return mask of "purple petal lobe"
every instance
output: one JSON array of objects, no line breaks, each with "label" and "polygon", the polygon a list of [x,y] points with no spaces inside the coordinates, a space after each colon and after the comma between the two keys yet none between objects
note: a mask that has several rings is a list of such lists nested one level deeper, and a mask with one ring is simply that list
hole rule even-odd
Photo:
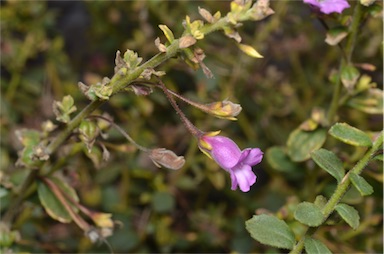
[{"label": "purple petal lobe", "polygon": [[253,172],[251,167],[247,165],[242,165],[239,167],[234,168],[231,172],[232,186],[232,190],[236,189],[237,185],[239,186],[241,191],[245,192],[249,191],[251,186],[256,182],[256,176]]},{"label": "purple petal lobe", "polygon": [[263,157],[263,152],[258,148],[248,148],[243,150],[241,156],[239,160],[239,163],[247,164],[248,165],[253,166],[261,162],[261,161]]},{"label": "purple petal lobe", "polygon": [[309,4],[318,8],[319,8],[319,11],[325,14],[329,14],[334,12],[341,13],[342,13],[343,10],[350,7],[349,2],[348,4],[347,0],[303,0],[305,4],[306,3]]}]

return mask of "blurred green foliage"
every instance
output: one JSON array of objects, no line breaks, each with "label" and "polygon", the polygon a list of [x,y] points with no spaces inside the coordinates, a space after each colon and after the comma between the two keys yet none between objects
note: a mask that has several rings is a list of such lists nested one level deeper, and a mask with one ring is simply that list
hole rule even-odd
[{"label": "blurred green foliage", "polygon": [[[302,232],[302,226],[294,220],[293,206],[303,200],[313,201],[318,192],[327,197],[336,186],[336,181],[309,161],[294,164],[276,147],[271,152],[287,165],[279,171],[266,159],[254,169],[259,178],[249,193],[230,190],[229,175],[197,149],[197,144],[181,124],[162,93],[156,92],[146,97],[125,93],[118,94],[98,111],[107,113],[141,145],[165,147],[185,156],[186,165],[177,171],[156,168],[148,158],[137,151],[115,130],[108,131],[109,138],[105,144],[111,153],[109,161],[105,162],[88,153],[83,143],[62,158],[57,173],[74,187],[83,205],[96,210],[112,214],[119,226],[107,240],[115,252],[279,252],[275,249],[256,243],[245,229],[244,222],[258,211],[271,211],[287,221],[295,233]],[[178,37],[183,30],[181,22],[187,14],[194,18],[198,16],[197,7],[201,6],[213,12],[219,10],[225,13],[229,8],[229,1],[138,1],[89,1],[81,2],[9,1],[1,3],[1,182],[0,195],[2,212],[7,208],[12,192],[25,179],[27,170],[16,163],[21,146],[14,132],[24,128],[41,129],[45,119],[55,120],[52,103],[69,93],[75,100],[78,109],[89,102],[78,90],[77,82],[94,83],[113,73],[116,50],[132,49],[146,60],[158,53],[153,40],[163,36],[157,24],[166,24]],[[333,91],[332,84],[328,78],[332,69],[337,68],[340,56],[339,49],[325,44],[325,31],[311,16],[308,7],[299,1],[273,1],[271,6],[276,13],[260,23],[249,22],[239,29],[245,43],[255,46],[265,58],[261,60],[248,57],[239,50],[234,42],[217,32],[198,44],[207,54],[205,63],[215,75],[215,79],[207,79],[201,70],[193,71],[184,63],[175,59],[167,62],[158,69],[168,72],[164,80],[169,87],[194,100],[206,103],[229,99],[242,105],[243,110],[236,122],[215,119],[182,104],[182,109],[199,128],[206,131],[220,130],[243,147],[260,147],[264,152],[270,146],[284,146],[290,133],[310,116],[314,107],[327,108]],[[56,252],[103,253],[110,250],[106,244],[92,244],[74,223],[62,224],[50,218],[39,204],[37,192],[31,192],[14,224],[16,242],[11,248],[16,252]],[[382,172],[380,163],[372,163],[365,173],[366,179],[374,188],[374,194],[363,200],[353,187],[344,199],[358,209],[363,221],[357,231],[350,230],[336,215],[332,220],[335,226],[331,232],[326,225],[318,230],[317,235],[333,252],[382,252]],[[367,19],[358,38],[355,62],[373,64],[377,70],[367,72],[378,85],[382,88],[382,21],[378,18]],[[382,115],[368,115],[344,106],[338,113],[340,120],[365,130],[382,131]],[[347,169],[352,166],[365,151],[361,148],[354,148],[337,144],[337,152]],[[337,140],[328,137],[325,147],[336,147]]]}]

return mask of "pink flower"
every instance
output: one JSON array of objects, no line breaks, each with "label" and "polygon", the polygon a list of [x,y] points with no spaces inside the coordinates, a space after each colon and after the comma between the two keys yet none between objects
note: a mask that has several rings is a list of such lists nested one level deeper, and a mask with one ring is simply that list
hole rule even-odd
[{"label": "pink flower", "polygon": [[329,14],[333,12],[341,13],[343,10],[350,7],[349,3],[345,0],[303,0],[305,4],[306,3],[309,4],[319,9],[319,11],[325,14]]},{"label": "pink flower", "polygon": [[225,170],[230,173],[232,184],[231,190],[236,190],[239,185],[241,191],[248,192],[250,188],[256,181],[256,177],[251,168],[262,161],[263,153],[259,148],[247,148],[241,151],[234,141],[226,137],[215,135],[219,133],[209,133],[199,137],[199,148],[207,155],[212,158]]}]

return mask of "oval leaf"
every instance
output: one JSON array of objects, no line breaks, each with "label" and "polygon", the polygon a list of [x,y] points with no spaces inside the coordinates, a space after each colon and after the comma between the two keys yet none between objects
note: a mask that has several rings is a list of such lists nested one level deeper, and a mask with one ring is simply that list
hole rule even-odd
[{"label": "oval leaf", "polygon": [[332,252],[327,248],[325,244],[324,245],[321,241],[308,237],[306,237],[304,241],[305,250],[307,254],[332,254]]},{"label": "oval leaf", "polygon": [[287,152],[290,158],[294,161],[299,162],[304,161],[310,158],[310,153],[315,150],[319,149],[324,143],[326,138],[326,130],[321,128],[313,131],[305,131],[298,129],[294,130],[290,135],[287,142],[287,146],[288,150]]},{"label": "oval leaf", "polygon": [[50,189],[44,183],[39,181],[37,184],[37,190],[40,201],[49,216],[50,216],[54,219],[59,221],[63,223],[67,223],[71,222],[72,218],[61,203],[56,197]]},{"label": "oval leaf", "polygon": [[[56,184],[65,195],[70,197],[73,200],[77,202],[79,202],[79,198],[76,193],[72,186],[71,186],[66,182],[60,179],[55,177],[51,177],[50,179]],[[76,212],[78,209],[74,206],[71,205],[73,210]],[[71,204],[71,202],[67,202],[70,204]]]},{"label": "oval leaf", "polygon": [[373,192],[373,187],[362,177],[356,174],[351,172],[350,174],[350,178],[352,182],[352,183],[360,193],[363,196],[371,195],[374,191]]},{"label": "oval leaf", "polygon": [[311,156],[317,165],[326,171],[330,174],[335,178],[339,184],[344,176],[344,171],[342,163],[340,159],[332,152],[325,149],[320,149],[311,153]]},{"label": "oval leaf", "polygon": [[347,223],[350,226],[354,229],[357,229],[359,225],[360,218],[357,210],[351,206],[341,203],[342,204],[338,204],[335,208],[336,210],[339,214]]},{"label": "oval leaf", "polygon": [[269,245],[274,247],[286,249],[292,249],[295,243],[295,237],[292,231],[284,221],[277,218],[273,216],[269,215],[261,214],[263,215],[255,215],[250,219],[246,221],[246,228],[253,238],[263,244]]},{"label": "oval leaf", "polygon": [[297,207],[294,214],[295,219],[306,225],[314,227],[322,224],[324,217],[321,211],[318,206],[312,203],[308,202],[301,202]]},{"label": "oval leaf", "polygon": [[337,124],[333,125],[329,131],[329,134],[336,138],[337,139],[345,143],[355,146],[368,146],[368,147],[372,146],[372,142],[370,138],[367,134],[360,130],[347,124],[348,123],[335,123]]},{"label": "oval leaf", "polygon": [[[53,218],[63,223],[67,223],[73,220],[65,208],[48,186],[42,182],[38,182],[38,193],[40,201],[48,214]],[[61,191],[65,196],[69,196],[73,201],[78,202],[79,199],[74,189],[64,181],[54,177],[49,178]],[[78,212],[78,210],[69,200],[68,203],[71,207],[74,212]]]}]

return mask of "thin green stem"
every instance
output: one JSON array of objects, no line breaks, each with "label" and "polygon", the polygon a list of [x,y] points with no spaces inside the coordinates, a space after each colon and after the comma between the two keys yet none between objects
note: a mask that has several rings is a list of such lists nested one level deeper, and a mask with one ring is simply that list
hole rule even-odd
[{"label": "thin green stem", "polygon": [[46,147],[46,154],[50,155],[65,141],[75,128],[79,126],[82,120],[92,113],[95,110],[105,102],[101,100],[96,100],[94,101],[93,101],[87,106],[74,118],[70,121],[62,132],[58,134],[54,140]]},{"label": "thin green stem", "polygon": [[[341,43],[337,43],[338,48],[339,48],[344,60],[348,61],[348,58],[344,49]],[[320,23],[325,29],[328,32],[330,29],[326,22],[320,17],[318,17],[318,19]]]},{"label": "thin green stem", "polygon": [[[376,152],[382,147],[384,134],[382,131],[371,148],[345,176],[342,181],[337,187],[335,191],[330,198],[327,203],[322,209],[322,214],[323,212],[324,218],[322,224],[324,223],[333,212],[337,204],[338,204],[349,188],[351,183],[350,176],[351,172],[359,175],[367,165],[372,158],[374,157]],[[296,245],[290,253],[291,254],[299,254],[303,250],[304,246],[305,237],[310,236],[318,229],[314,227],[310,227],[305,233],[301,239]]]},{"label": "thin green stem", "polygon": [[105,117],[98,115],[91,115],[86,118],[94,118],[101,119],[107,122],[113,126],[116,129],[130,142],[140,150],[145,152],[149,152],[147,151],[151,150],[138,144],[130,137],[128,133],[123,130],[120,126],[116,124],[111,120]]},{"label": "thin green stem", "polygon": [[342,89],[341,74],[342,70],[344,69],[346,65],[350,64],[351,62],[352,55],[356,40],[359,28],[360,21],[362,16],[361,5],[357,2],[354,10],[353,19],[352,23],[350,27],[350,34],[347,41],[344,53],[345,59],[343,58],[340,63],[339,70],[336,82],[330,107],[327,115],[328,123],[332,123],[336,115],[338,109],[340,105],[340,98]]}]

